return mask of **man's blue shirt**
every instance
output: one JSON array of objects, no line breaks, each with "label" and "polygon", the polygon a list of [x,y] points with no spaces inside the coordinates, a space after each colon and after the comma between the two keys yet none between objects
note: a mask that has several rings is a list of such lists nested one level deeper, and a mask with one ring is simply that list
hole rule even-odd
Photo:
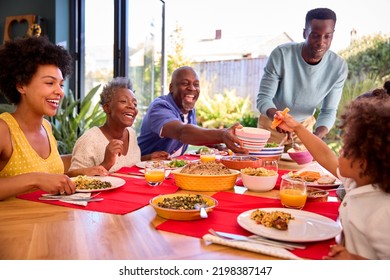
[{"label": "man's blue shirt", "polygon": [[[150,104],[148,110],[143,119],[140,132],[138,139],[138,144],[141,150],[141,156],[146,155],[156,151],[165,151],[171,154],[177,151],[180,147],[184,145],[182,152],[183,155],[189,145],[181,143],[179,140],[167,138],[162,138],[160,135],[162,128],[166,123],[177,120],[183,122],[183,114],[174,101],[171,93],[168,94],[158,97]],[[197,125],[196,118],[196,112],[193,108],[188,115],[188,123],[190,124]]]}]

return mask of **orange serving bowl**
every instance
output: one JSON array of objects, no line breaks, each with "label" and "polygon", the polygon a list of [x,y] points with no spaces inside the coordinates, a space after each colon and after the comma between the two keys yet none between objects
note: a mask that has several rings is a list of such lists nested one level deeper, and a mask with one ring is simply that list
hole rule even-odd
[{"label": "orange serving bowl", "polygon": [[227,156],[221,158],[220,162],[230,169],[239,170],[243,169],[248,167],[257,168],[262,166],[262,159],[251,156]]},{"label": "orange serving bowl", "polygon": [[182,168],[171,171],[174,177],[176,185],[185,190],[198,191],[223,191],[233,189],[236,182],[238,176],[240,172],[236,170],[230,169],[231,174],[216,175],[204,175],[190,174],[180,173],[181,169]]},{"label": "orange serving bowl", "polygon": [[[181,210],[165,208],[158,206],[158,203],[163,201],[166,197],[167,198],[190,196],[195,196],[195,194],[168,194],[166,195],[161,195],[157,196],[150,200],[149,204],[151,205],[159,216],[166,219],[179,220],[194,220],[201,219],[200,214],[200,210]],[[208,206],[204,208],[208,214],[218,205],[218,201],[213,198],[209,196],[204,195],[200,195]]]}]

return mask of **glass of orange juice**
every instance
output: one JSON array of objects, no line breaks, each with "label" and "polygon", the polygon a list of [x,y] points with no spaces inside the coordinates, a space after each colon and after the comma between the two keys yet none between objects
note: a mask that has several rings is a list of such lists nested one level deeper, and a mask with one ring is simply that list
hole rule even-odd
[{"label": "glass of orange juice", "polygon": [[216,157],[214,150],[206,147],[207,148],[202,148],[200,151],[200,161],[203,162],[210,162],[215,161]]},{"label": "glass of orange juice", "polygon": [[307,191],[306,184],[304,181],[294,180],[282,179],[280,186],[280,198],[281,202],[284,206],[288,208],[301,209],[303,208],[306,202],[307,196]]},{"label": "glass of orange juice", "polygon": [[158,186],[164,181],[165,177],[165,166],[163,161],[147,161],[145,165],[145,178],[149,186],[154,186],[152,187]]}]

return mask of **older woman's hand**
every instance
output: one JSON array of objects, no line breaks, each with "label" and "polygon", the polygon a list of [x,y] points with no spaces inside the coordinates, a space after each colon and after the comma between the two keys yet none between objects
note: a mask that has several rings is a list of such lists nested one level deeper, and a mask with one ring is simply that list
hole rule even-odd
[{"label": "older woman's hand", "polygon": [[150,156],[151,160],[165,160],[169,158],[169,153],[168,153],[165,151],[155,151],[157,152],[153,152]]},{"label": "older woman's hand", "polygon": [[82,175],[93,176],[105,176],[109,175],[109,173],[103,166],[99,165],[100,166],[95,166],[87,168],[83,168],[79,169],[80,173],[84,174]]},{"label": "older woman's hand", "polygon": [[141,157],[141,161],[156,160],[165,160],[169,159],[169,153],[168,153],[165,151],[157,151],[150,154],[145,155]]}]

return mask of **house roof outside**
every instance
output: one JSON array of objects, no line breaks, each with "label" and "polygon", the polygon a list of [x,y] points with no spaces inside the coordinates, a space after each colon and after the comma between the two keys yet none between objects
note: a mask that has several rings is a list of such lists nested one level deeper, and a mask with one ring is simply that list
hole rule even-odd
[{"label": "house roof outside", "polygon": [[277,35],[261,35],[253,36],[231,37],[223,37],[221,30],[216,30],[216,34],[215,38],[209,39],[203,39],[185,46],[183,51],[186,56],[191,58],[193,62],[212,61],[227,60],[247,58],[268,57],[271,51],[277,46],[284,43],[293,42],[292,38],[288,34],[284,33]]},{"label": "house roof outside", "polygon": [[238,96],[245,98],[250,97],[252,113],[259,114],[256,105],[256,99],[259,87],[259,83],[264,72],[264,68],[269,55],[273,49],[279,45],[295,41],[285,33],[277,35],[244,36],[240,37],[228,37],[224,38],[221,31],[217,29],[215,38],[211,39],[206,39],[193,43],[189,46],[186,45],[183,51],[184,55],[192,60],[194,68],[199,72],[202,86],[202,91],[206,91],[211,96],[229,91],[235,91]]}]

